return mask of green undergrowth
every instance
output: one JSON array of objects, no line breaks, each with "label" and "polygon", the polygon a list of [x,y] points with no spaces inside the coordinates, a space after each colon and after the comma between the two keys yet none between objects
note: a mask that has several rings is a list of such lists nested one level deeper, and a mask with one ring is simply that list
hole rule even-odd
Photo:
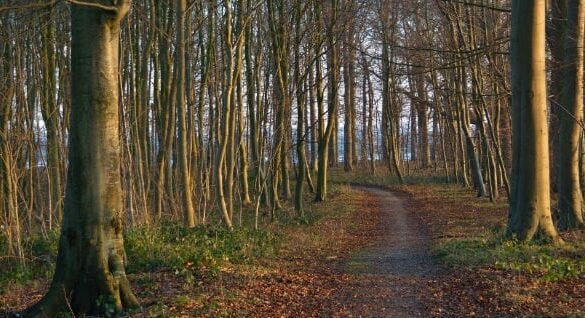
[{"label": "green undergrowth", "polygon": [[[332,185],[327,203],[313,203],[314,195],[306,193],[305,215],[299,216],[287,202],[282,210],[276,211],[276,219],[271,222],[266,211],[260,211],[260,230],[253,229],[253,211],[244,211],[243,226],[237,226],[232,231],[219,224],[199,226],[189,230],[177,221],[168,221],[160,224],[144,225],[128,228],[125,234],[125,248],[128,261],[127,271],[129,274],[162,270],[169,270],[185,274],[194,274],[198,271],[203,270],[212,274],[219,271],[222,266],[230,264],[250,264],[256,260],[270,258],[276,256],[283,242],[287,240],[285,228],[300,232],[311,233],[311,226],[331,217],[336,217],[351,210],[351,205],[339,203],[352,195],[351,188],[343,185]],[[37,235],[26,238],[23,242],[25,261],[7,255],[6,242],[0,234],[0,293],[5,293],[14,285],[24,286],[36,282],[48,281],[54,272],[59,234],[59,230],[55,230],[43,236]]]},{"label": "green undergrowth", "polygon": [[24,259],[8,256],[6,242],[2,237],[0,241],[0,292],[5,292],[12,284],[23,284],[38,279],[49,279],[53,273],[56,259],[59,230],[54,230],[49,232],[44,236],[36,235],[23,238],[22,244],[23,254],[25,255]]},{"label": "green undergrowth", "polygon": [[[560,246],[548,244],[544,242],[521,242],[504,238],[503,227],[497,226],[490,230],[472,230],[465,228],[462,232],[454,226],[459,222],[448,221],[450,225],[449,231],[458,230],[456,237],[436,242],[432,248],[442,263],[451,267],[484,267],[488,266],[498,269],[515,271],[525,273],[544,281],[557,281],[573,277],[580,277],[585,275],[585,244],[582,239],[575,242],[568,242]],[[456,185],[449,185],[448,179],[444,176],[439,176],[435,174],[417,172],[404,178],[407,184],[422,185],[436,194],[437,200],[458,206],[463,202],[471,207],[485,211],[495,211],[507,208],[507,201],[502,199],[494,203],[486,199],[473,199],[474,192]],[[345,173],[342,169],[332,169],[331,177],[332,181],[341,184],[360,184],[378,186],[392,186],[398,184],[398,179],[390,174],[385,169],[380,168],[375,176],[364,170]],[[478,219],[473,222],[472,228],[476,228],[482,219]],[[467,224],[469,220],[459,220],[463,224]],[[466,233],[464,237],[460,235]]]},{"label": "green undergrowth", "polygon": [[545,281],[557,281],[567,278],[580,276],[585,274],[585,245],[581,243],[567,243],[560,246],[538,242],[521,242],[513,240],[504,239],[502,229],[497,229],[491,232],[471,238],[445,240],[434,247],[435,254],[447,265],[453,267],[469,267],[492,266],[498,269],[513,270],[533,275]]},{"label": "green undergrowth", "polygon": [[161,269],[169,269],[177,271],[188,269],[198,269],[205,268],[213,271],[223,264],[230,263],[245,263],[261,257],[266,257],[274,254],[277,248],[278,239],[276,234],[263,230],[255,230],[247,228],[238,228],[231,230],[219,225],[200,226],[192,229],[185,228],[180,222],[170,222],[157,226],[145,226],[132,229],[126,234],[125,241],[127,257],[130,261],[128,267],[128,272],[151,271]]},{"label": "green undergrowth", "polygon": [[[274,254],[279,240],[277,234],[264,230],[255,230],[247,228],[238,228],[231,230],[219,225],[202,226],[191,229],[184,228],[180,222],[166,222],[156,226],[141,226],[129,229],[125,236],[125,247],[129,262],[127,270],[130,273],[163,269],[176,271],[206,269],[213,271],[227,263],[245,263],[261,257],[268,257]],[[57,252],[58,231],[52,231],[46,237],[36,236],[26,239],[23,244],[26,257],[24,261],[13,257],[0,256],[0,292],[4,292],[12,285],[22,285],[37,280],[42,281],[50,278],[54,270]],[[6,245],[1,242],[0,248],[5,256]]]}]

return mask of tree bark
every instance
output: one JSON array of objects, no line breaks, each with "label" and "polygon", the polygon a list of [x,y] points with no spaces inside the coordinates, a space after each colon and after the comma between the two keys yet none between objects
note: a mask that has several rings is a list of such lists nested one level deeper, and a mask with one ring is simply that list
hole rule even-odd
[{"label": "tree bark", "polygon": [[344,101],[345,114],[344,121],[344,167],[345,171],[352,171],[354,162],[355,150],[355,93],[356,89],[355,76],[355,52],[354,47],[355,43],[353,26],[350,26],[345,41],[344,54],[344,69],[343,73],[345,90]]},{"label": "tree bark", "polygon": [[512,77],[513,153],[512,191],[510,201],[507,235],[523,241],[532,240],[537,233],[553,241],[562,241],[552,221],[550,206],[550,188],[548,135],[546,102],[545,39],[545,12],[546,0],[512,0],[512,24],[510,52]]},{"label": "tree bark", "polygon": [[[323,134],[320,139],[318,147],[319,152],[316,195],[315,201],[320,202],[325,200],[327,192],[327,179],[330,150],[330,143],[336,130],[336,116],[338,105],[338,89],[337,84],[338,80],[337,63],[337,56],[338,54],[337,45],[333,30],[337,19],[337,0],[330,0],[331,8],[329,26],[328,24],[329,48],[328,58],[329,68],[329,73],[328,116],[327,125]],[[316,54],[319,55],[320,48]]]},{"label": "tree bark", "polygon": [[560,229],[567,229],[585,226],[583,218],[583,208],[579,169],[579,156],[581,132],[581,125],[583,121],[583,54],[585,18],[585,0],[570,0],[568,8],[567,34],[565,40],[564,83],[563,96],[563,107],[559,111],[560,126],[558,163],[558,180],[559,200],[558,204],[560,217],[559,224]]},{"label": "tree bark", "polygon": [[187,141],[186,108],[187,107],[186,100],[185,88],[186,66],[185,37],[184,30],[185,28],[186,0],[177,0],[176,16],[177,18],[177,29],[176,50],[177,48],[176,72],[177,76],[176,81],[176,100],[177,114],[179,126],[178,133],[178,145],[179,167],[180,181],[182,185],[183,210],[185,227],[194,227],[196,223],[195,212],[193,202],[192,185],[190,173],[190,168],[187,157],[188,150]]},{"label": "tree bark", "polygon": [[56,269],[51,286],[44,298],[25,312],[26,317],[52,317],[69,305],[75,314],[86,315],[104,314],[112,306],[118,312],[138,304],[125,274],[125,257],[123,241],[123,210],[120,171],[120,150],[118,104],[119,100],[118,39],[120,31],[120,21],[126,14],[130,6],[130,1],[119,1],[117,5],[108,10],[81,5],[72,5],[72,108],[69,147],[69,165],[64,212]]}]

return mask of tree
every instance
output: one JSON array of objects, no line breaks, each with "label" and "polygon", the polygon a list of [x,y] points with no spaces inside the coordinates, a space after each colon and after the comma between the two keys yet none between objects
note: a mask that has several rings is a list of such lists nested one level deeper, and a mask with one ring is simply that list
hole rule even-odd
[{"label": "tree", "polygon": [[550,197],[549,156],[546,97],[545,46],[545,12],[546,0],[513,0],[512,5],[512,22],[510,52],[511,63],[512,95],[513,162],[512,183],[507,234],[525,241],[531,240],[538,233],[554,241],[561,241],[551,218]]},{"label": "tree", "polygon": [[26,317],[53,317],[68,305],[77,314],[101,314],[113,307],[117,311],[136,306],[138,302],[132,291],[125,273],[125,255],[123,241],[123,210],[120,170],[119,107],[119,45],[120,23],[130,8],[130,0],[119,0],[115,6],[105,6],[96,1],[75,3],[71,7],[72,57],[72,84],[71,88],[72,102],[69,142],[69,166],[63,218],[56,269],[49,291],[40,301],[25,312]]},{"label": "tree", "polygon": [[563,229],[581,227],[585,226],[583,218],[583,201],[580,183],[579,155],[581,134],[581,128],[579,124],[583,121],[583,54],[585,18],[585,0],[570,0],[568,8],[567,33],[565,37],[565,52],[563,102],[563,106],[559,113],[560,124],[559,143],[558,187],[559,193],[559,209],[560,217],[559,226]]},{"label": "tree", "polygon": [[178,134],[179,140],[178,142],[180,174],[181,181],[183,188],[183,200],[184,222],[187,227],[194,227],[196,223],[195,214],[192,197],[192,186],[189,166],[187,156],[188,149],[187,144],[186,106],[185,83],[186,62],[185,37],[185,20],[187,0],[176,0],[177,6],[176,10],[177,20],[177,36],[176,43],[177,53],[176,65],[177,69],[176,72],[177,76],[176,81],[176,98],[177,114],[179,125]]},{"label": "tree", "polygon": [[[356,102],[355,97],[356,93],[355,70],[355,30],[354,21],[347,21],[348,26],[345,32],[344,41],[343,76],[345,90],[344,101],[344,167],[345,171],[352,171],[354,167],[355,155],[355,132]],[[352,7],[348,5],[348,10]]]}]

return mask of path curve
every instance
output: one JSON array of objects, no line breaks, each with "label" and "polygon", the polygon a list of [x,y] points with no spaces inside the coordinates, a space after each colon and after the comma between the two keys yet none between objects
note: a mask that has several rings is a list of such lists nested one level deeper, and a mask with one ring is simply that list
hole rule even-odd
[{"label": "path curve", "polygon": [[376,244],[372,247],[358,252],[345,263],[345,270],[355,278],[353,286],[348,286],[344,292],[346,298],[349,302],[347,315],[357,317],[428,317],[429,314],[423,300],[429,298],[427,285],[440,273],[439,266],[430,251],[430,241],[421,223],[405,205],[404,199],[391,192],[375,187],[355,187],[372,195],[375,206],[382,213],[380,222],[375,230]]}]

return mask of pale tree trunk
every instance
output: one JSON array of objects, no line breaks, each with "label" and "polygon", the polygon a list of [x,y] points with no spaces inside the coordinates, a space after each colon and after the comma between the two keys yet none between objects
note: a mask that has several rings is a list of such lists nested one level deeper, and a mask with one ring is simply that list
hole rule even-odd
[{"label": "pale tree trunk", "polygon": [[546,102],[545,39],[545,14],[546,0],[512,0],[512,21],[510,53],[512,78],[512,104],[513,152],[512,185],[507,234],[524,241],[532,240],[537,233],[554,241],[562,241],[552,221],[550,205],[550,188],[548,135]]},{"label": "pale tree trunk", "polygon": [[241,67],[239,70],[237,90],[238,102],[238,135],[239,152],[240,156],[239,161],[240,165],[239,166],[240,171],[239,171],[241,186],[240,193],[241,191],[241,199],[243,203],[247,205],[252,202],[250,195],[249,184],[249,168],[248,149],[244,140],[245,128],[244,111],[243,94],[242,90],[241,75]]},{"label": "pale tree trunk", "polygon": [[560,228],[567,229],[584,226],[582,196],[579,171],[579,157],[581,129],[580,125],[583,120],[583,55],[585,16],[585,0],[570,0],[568,8],[568,25],[565,45],[564,78],[565,83],[563,93],[563,107],[559,110],[560,128],[558,157],[559,161],[558,170],[559,210],[560,217],[559,224]]},{"label": "pale tree trunk", "polygon": [[[373,86],[370,77],[370,73],[369,64],[364,54],[363,61],[363,80],[364,108],[363,110],[365,114],[363,119],[364,121],[363,126],[366,133],[362,136],[367,139],[364,143],[365,148],[367,144],[367,156],[369,156],[369,169],[371,174],[375,176],[376,168],[375,161],[374,132],[373,134],[374,126],[373,122],[374,120],[374,100]],[[363,153],[366,153],[365,149]],[[367,118],[367,124],[366,121],[366,116]]]},{"label": "pale tree trunk", "polygon": [[[232,194],[231,190],[232,184],[228,181],[232,179],[228,174],[232,174],[233,170],[229,169],[230,166],[227,161],[228,153],[228,148],[230,144],[230,129],[232,120],[231,117],[234,113],[232,108],[233,104],[232,100],[234,87],[233,86],[233,81],[235,70],[234,52],[232,40],[232,17],[231,4],[228,0],[224,1],[225,15],[225,51],[224,56],[225,62],[224,79],[223,83],[224,87],[223,92],[221,124],[221,132],[219,136],[219,148],[215,170],[217,181],[216,185],[217,189],[217,197],[224,221],[229,228],[233,228],[232,212]],[[224,169],[227,165],[228,169]]]},{"label": "pale tree trunk", "polygon": [[[130,1],[119,1],[116,6],[104,8],[90,7],[94,2],[88,2],[84,5],[72,5],[72,104],[69,148],[69,165],[63,221],[55,274],[50,289],[42,300],[25,312],[26,317],[52,317],[68,306],[77,315],[92,315],[105,313],[107,306],[112,306],[119,312],[126,308],[135,307],[138,303],[130,288],[125,272],[125,255],[123,241],[123,209],[120,170],[120,146],[118,108],[119,98],[118,41],[120,30],[120,21],[126,14],[130,6]],[[109,304],[101,305],[98,299],[109,299]]]},{"label": "pale tree trunk", "polygon": [[353,26],[350,25],[348,33],[346,36],[344,52],[344,73],[343,71],[345,92],[344,101],[345,112],[344,123],[344,167],[345,171],[352,171],[354,162],[355,150],[355,85],[355,53],[354,46],[355,44]]},{"label": "pale tree trunk", "polygon": [[178,133],[178,145],[179,167],[180,181],[182,185],[182,189],[184,222],[186,227],[194,227],[196,223],[195,216],[195,211],[193,203],[192,184],[190,174],[189,162],[187,158],[188,149],[187,142],[186,111],[185,78],[186,72],[185,36],[184,32],[185,26],[185,22],[186,0],[177,0],[176,16],[177,20],[177,32],[176,47],[177,51],[176,70],[177,77],[176,80],[176,100],[177,114],[179,126]]},{"label": "pale tree trunk", "polygon": [[[330,149],[330,145],[333,141],[333,135],[336,134],[336,124],[337,120],[336,116],[338,105],[338,50],[336,41],[333,30],[337,19],[337,0],[330,0],[331,8],[328,35],[329,46],[328,59],[329,78],[328,111],[328,116],[327,125],[318,145],[319,159],[318,163],[317,184],[315,201],[320,202],[325,200],[327,192],[327,184],[329,159],[328,155],[335,155],[334,147]],[[332,162],[338,162],[335,158]]]}]

